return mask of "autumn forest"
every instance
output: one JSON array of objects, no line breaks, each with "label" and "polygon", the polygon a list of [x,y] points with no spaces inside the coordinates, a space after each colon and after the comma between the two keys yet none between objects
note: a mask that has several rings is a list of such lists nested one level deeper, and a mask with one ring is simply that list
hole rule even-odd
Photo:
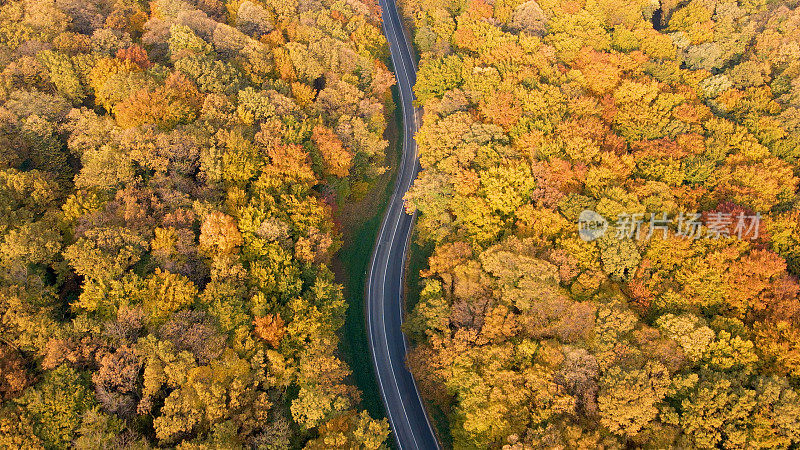
[{"label": "autumn forest", "polygon": [[[800,5],[797,1],[741,0],[636,1],[632,0],[459,0],[437,2],[405,0],[404,7],[421,60],[416,94],[425,116],[417,138],[422,171],[407,198],[407,209],[418,212],[417,239],[432,248],[420,299],[405,326],[417,344],[409,363],[427,400],[446,414],[454,448],[796,448],[800,443],[800,219],[798,185],[800,170]],[[671,223],[655,233],[605,234],[594,240],[580,239],[577,223],[586,209],[608,218],[694,215],[706,220],[689,239]],[[760,219],[739,232],[737,216]]]},{"label": "autumn forest", "polygon": [[376,5],[355,0],[338,1],[25,0],[4,2],[0,9],[0,347],[0,448],[142,449],[156,447],[194,449],[378,448],[390,433],[385,419],[374,419],[360,408],[360,395],[337,351],[346,304],[328,263],[342,241],[332,219],[333,206],[363,196],[384,169],[384,132],[391,109],[392,75],[385,63],[387,50]]},{"label": "autumn forest", "polygon": [[[422,124],[416,138],[422,170],[405,197],[406,212],[416,214],[414,238],[424,265],[403,326],[412,346],[406,360],[429,410],[441,414],[437,434],[444,447],[457,449],[798,448],[800,440],[800,2],[793,0],[397,0],[420,63],[414,90]],[[8,0],[0,9],[0,449],[380,449],[393,445],[389,420],[366,410],[352,371],[342,354],[343,329],[349,304],[343,290],[361,292],[335,276],[333,261],[344,242],[339,209],[375,195],[394,165],[394,79],[377,0]],[[587,213],[606,220],[601,233],[587,237],[581,227]]]}]

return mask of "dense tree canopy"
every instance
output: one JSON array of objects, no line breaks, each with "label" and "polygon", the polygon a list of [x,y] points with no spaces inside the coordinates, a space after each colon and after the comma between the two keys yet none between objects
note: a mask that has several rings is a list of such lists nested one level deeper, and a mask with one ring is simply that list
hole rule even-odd
[{"label": "dense tree canopy", "polygon": [[361,196],[384,170],[385,130],[391,105],[392,76],[386,66],[387,49],[375,4],[361,1],[189,0],[13,0],[0,5],[0,381],[0,448],[303,448],[379,448],[388,435],[388,424],[359,410],[360,394],[350,383],[350,370],[338,357],[338,335],[347,305],[328,265],[341,239],[331,215],[335,205]]},{"label": "dense tree canopy", "polygon": [[[798,272],[798,188],[800,173],[800,11],[796,1],[761,2],[702,0],[680,2],[521,0],[458,0],[439,2],[407,0],[403,3],[421,59],[416,95],[425,115],[418,139],[422,171],[406,199],[409,211],[419,211],[419,238],[435,247],[423,277],[422,295],[406,325],[416,344],[410,360],[424,395],[447,411],[456,448],[792,448],[800,444],[800,320]],[[615,225],[618,217],[643,218],[641,232],[609,232],[590,243],[578,237],[578,218],[584,209],[594,210]],[[678,228],[677,222],[648,230],[651,217],[696,217],[700,228]],[[734,218],[759,216],[760,226],[741,228]]]}]

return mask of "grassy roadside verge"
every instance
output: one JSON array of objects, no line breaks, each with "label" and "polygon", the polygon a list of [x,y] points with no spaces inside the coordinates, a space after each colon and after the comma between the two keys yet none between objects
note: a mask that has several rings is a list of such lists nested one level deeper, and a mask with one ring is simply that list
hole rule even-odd
[{"label": "grassy roadside verge", "polygon": [[[362,405],[374,419],[386,417],[380,394],[368,344],[365,315],[365,289],[366,275],[377,233],[394,185],[393,181],[396,174],[402,152],[403,133],[402,118],[396,106],[387,129],[387,137],[390,143],[387,152],[386,164],[390,169],[379,178],[367,196],[359,202],[343,205],[335,212],[335,218],[341,226],[343,245],[332,262],[332,269],[335,273],[337,282],[344,286],[344,294],[348,307],[345,324],[342,330],[341,355],[353,372],[352,380],[362,393]],[[392,94],[395,105],[400,105],[397,87],[392,87]]]},{"label": "grassy roadside verge", "polygon": [[[392,121],[387,128],[387,137],[390,143],[387,153],[386,163],[390,169],[375,185],[366,199],[360,202],[344,206],[335,214],[343,235],[343,245],[332,262],[332,267],[338,282],[344,286],[344,295],[349,305],[342,333],[341,355],[353,372],[352,380],[362,393],[362,405],[373,418],[385,418],[386,414],[380,394],[368,344],[365,315],[365,286],[367,271],[378,230],[394,186],[394,180],[401,157],[404,128],[402,121],[399,93],[395,85],[392,92],[395,107]],[[422,286],[420,272],[427,267],[428,259],[433,250],[433,246],[421,246],[414,230],[406,262],[405,299],[404,309],[406,313],[411,312],[419,301]],[[432,420],[436,434],[445,449],[453,449],[453,443],[447,414],[438,406],[430,402],[423,400]],[[391,437],[387,443],[392,448],[396,448]],[[415,51],[413,56],[419,64],[419,58]],[[412,35],[407,28],[408,36]]]}]

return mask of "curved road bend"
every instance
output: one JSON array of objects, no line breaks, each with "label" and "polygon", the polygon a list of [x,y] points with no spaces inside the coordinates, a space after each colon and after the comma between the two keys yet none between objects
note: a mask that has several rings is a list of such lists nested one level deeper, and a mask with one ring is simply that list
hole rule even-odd
[{"label": "curved road bend", "polygon": [[400,97],[403,119],[403,153],[393,193],[381,225],[373,252],[367,279],[366,316],[369,342],[381,394],[397,445],[402,450],[426,450],[439,448],[416,385],[405,364],[407,345],[406,339],[401,330],[403,311],[404,264],[412,227],[413,217],[405,213],[403,199],[418,171],[416,144],[413,138],[417,130],[417,121],[412,87],[416,79],[416,67],[394,0],[380,0],[384,32],[389,45]]}]

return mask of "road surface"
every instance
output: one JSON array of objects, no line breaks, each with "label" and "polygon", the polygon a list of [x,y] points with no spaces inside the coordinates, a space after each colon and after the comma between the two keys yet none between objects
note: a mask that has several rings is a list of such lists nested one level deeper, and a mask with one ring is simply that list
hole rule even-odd
[{"label": "road surface", "polygon": [[415,142],[413,138],[417,130],[417,120],[412,87],[416,79],[416,67],[394,0],[380,0],[383,22],[384,33],[389,44],[399,93],[403,120],[403,151],[393,193],[382,222],[374,248],[367,278],[366,315],[369,344],[383,401],[397,445],[402,450],[420,449],[425,450],[439,448],[431,425],[426,414],[415,382],[405,365],[407,342],[401,328],[403,309],[404,264],[414,217],[405,213],[402,196],[407,192],[419,169]]}]

